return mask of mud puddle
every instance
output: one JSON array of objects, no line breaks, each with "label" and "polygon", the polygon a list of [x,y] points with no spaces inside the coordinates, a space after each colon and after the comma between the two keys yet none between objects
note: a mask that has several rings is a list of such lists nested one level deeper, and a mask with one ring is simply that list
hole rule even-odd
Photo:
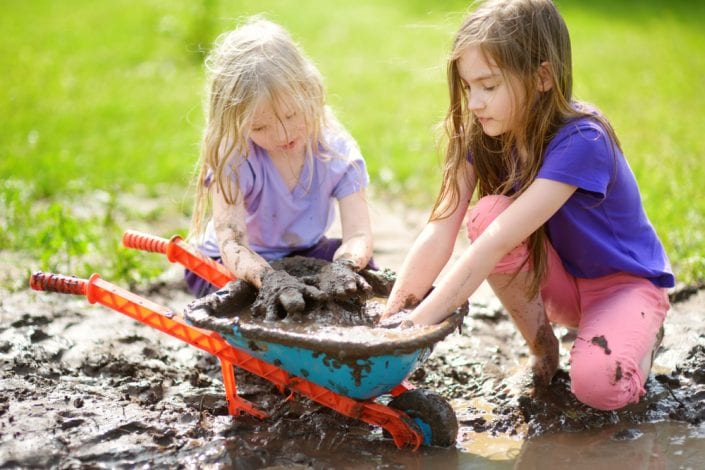
[{"label": "mud puddle", "polygon": [[[533,400],[513,391],[504,378],[521,369],[527,350],[508,318],[494,302],[475,303],[464,321],[462,335],[455,332],[436,345],[430,358],[409,378],[415,385],[439,392],[453,405],[460,425],[457,446],[450,448],[397,449],[380,429],[341,415],[301,397],[281,393],[270,382],[242,371],[235,371],[239,395],[266,411],[270,417],[262,420],[246,415],[234,417],[227,415],[219,364],[213,356],[104,307],[87,304],[86,298],[29,291],[0,292],[0,468],[131,468],[147,466],[177,468],[475,468],[609,468],[617,462],[621,468],[699,468],[705,455],[705,292],[701,290],[675,305],[666,323],[666,334],[647,385],[648,394],[637,407],[618,412],[596,412],[576,402],[569,391],[566,360],[571,338],[561,329],[561,369],[546,394]],[[172,278],[142,291],[143,296],[180,312],[192,300]]]}]

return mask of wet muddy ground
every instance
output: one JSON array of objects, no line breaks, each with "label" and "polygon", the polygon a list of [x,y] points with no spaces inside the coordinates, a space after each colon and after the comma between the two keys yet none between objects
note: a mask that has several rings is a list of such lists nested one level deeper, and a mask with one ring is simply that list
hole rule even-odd
[{"label": "wet muddy ground", "polygon": [[[449,449],[423,448],[416,452],[397,449],[380,429],[346,417],[303,398],[280,393],[270,382],[236,369],[238,393],[269,413],[269,419],[228,416],[217,358],[100,305],[90,305],[84,297],[22,290],[0,292],[0,468],[123,468],[148,467],[189,468],[545,468],[608,468],[610,463],[646,468],[698,468],[705,457],[705,290],[680,291],[665,326],[665,336],[647,385],[647,395],[639,404],[619,412],[596,412],[576,402],[569,390],[567,355],[572,339],[568,331],[556,329],[561,341],[561,368],[546,393],[533,399],[515,390],[507,378],[523,369],[527,348],[501,308],[490,295],[474,298],[462,329],[437,343],[430,358],[409,377],[413,384],[439,392],[454,406],[460,426],[457,445]],[[177,270],[169,269],[162,278],[137,293],[180,312],[192,299],[184,290]],[[3,276],[26,275],[15,270],[16,263],[2,262]],[[386,261],[383,236],[378,261]]]}]

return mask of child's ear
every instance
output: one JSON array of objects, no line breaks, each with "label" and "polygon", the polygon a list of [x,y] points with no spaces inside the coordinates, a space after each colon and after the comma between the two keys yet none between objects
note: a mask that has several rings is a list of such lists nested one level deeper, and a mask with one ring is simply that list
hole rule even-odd
[{"label": "child's ear", "polygon": [[550,90],[554,85],[552,72],[551,69],[551,63],[544,61],[539,65],[537,73],[537,89],[541,92],[545,92]]}]

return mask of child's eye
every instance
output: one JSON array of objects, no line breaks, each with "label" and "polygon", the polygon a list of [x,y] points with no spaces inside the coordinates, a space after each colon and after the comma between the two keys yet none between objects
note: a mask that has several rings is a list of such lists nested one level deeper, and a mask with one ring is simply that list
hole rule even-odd
[{"label": "child's eye", "polygon": [[485,91],[490,92],[495,90],[496,89],[496,85],[493,85],[489,86],[485,86],[484,89]]},{"label": "child's eye", "polygon": [[286,119],[289,120],[295,117],[296,116],[296,112],[292,113],[291,113],[285,116]]},{"label": "child's eye", "polygon": [[254,127],[251,129],[253,133],[254,132],[260,132],[264,130],[265,128],[265,126],[257,126],[259,127]]}]

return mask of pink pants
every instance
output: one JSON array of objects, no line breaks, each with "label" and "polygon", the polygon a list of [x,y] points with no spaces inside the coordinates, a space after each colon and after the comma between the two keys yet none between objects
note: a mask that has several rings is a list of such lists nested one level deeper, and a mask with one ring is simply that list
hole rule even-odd
[{"label": "pink pants", "polygon": [[[641,363],[650,359],[656,337],[670,307],[666,290],[656,286],[649,281],[626,273],[618,273],[594,279],[575,278],[564,269],[561,259],[551,245],[547,243],[548,266],[546,278],[540,290],[547,316],[551,322],[577,329],[577,336],[570,355],[572,391],[581,402],[600,410],[614,410],[636,402],[645,394],[644,385],[648,377],[642,372]],[[485,196],[473,207],[467,218],[468,237],[474,241],[486,228],[512,201],[505,196]],[[531,269],[530,263],[521,264],[530,256],[525,242],[505,255],[495,267],[491,274],[507,274]]]}]

